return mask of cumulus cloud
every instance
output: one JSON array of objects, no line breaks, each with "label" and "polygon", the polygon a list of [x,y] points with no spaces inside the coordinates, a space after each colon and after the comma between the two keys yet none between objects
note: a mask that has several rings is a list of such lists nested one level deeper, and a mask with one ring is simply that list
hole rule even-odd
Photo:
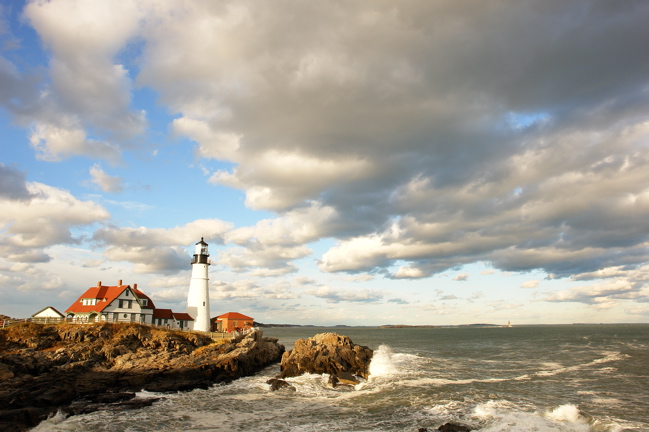
[{"label": "cumulus cloud", "polygon": [[469,277],[469,274],[467,273],[462,273],[460,274],[459,274],[454,277],[453,278],[454,281],[467,281]]},{"label": "cumulus cloud", "polygon": [[49,65],[49,82],[43,85],[37,99],[33,97],[24,100],[13,110],[20,120],[32,124],[30,140],[39,158],[50,161],[56,161],[75,155],[85,155],[114,162],[121,158],[121,150],[130,146],[129,140],[142,133],[146,122],[144,112],[130,109],[132,83],[124,66],[114,63],[114,59],[127,42],[136,36],[145,11],[136,2],[126,1],[112,6],[100,1],[81,3],[71,0],[53,2],[34,1],[27,4],[22,14],[36,31],[51,54]]},{"label": "cumulus cloud", "polygon": [[257,276],[274,276],[297,272],[297,267],[289,262],[293,260],[305,257],[311,254],[311,249],[305,246],[285,247],[287,246],[266,246],[258,244],[252,244],[245,248],[231,248],[223,252],[219,253],[219,263],[228,266],[235,272],[242,272],[252,270]]},{"label": "cumulus cloud", "polygon": [[525,289],[533,288],[537,288],[540,282],[539,280],[530,280],[526,281],[521,284],[521,288],[527,288]]},{"label": "cumulus cloud", "polygon": [[0,204],[3,210],[0,214],[0,230],[3,234],[0,238],[0,249],[4,258],[16,262],[46,262],[50,259],[45,249],[53,245],[78,242],[79,238],[72,234],[72,230],[106,220],[110,215],[104,208],[91,201],[81,201],[67,191],[36,182],[24,183],[26,193],[19,188],[20,194],[29,198],[24,200],[0,198]]},{"label": "cumulus cloud", "polygon": [[299,298],[301,296],[291,288],[290,284],[283,282],[276,283],[263,286],[252,280],[241,280],[232,283],[218,282],[212,284],[214,288],[211,290],[210,297],[216,299],[223,300],[246,299],[259,299],[263,298],[268,299],[282,300]]},{"label": "cumulus cloud", "polygon": [[[292,0],[268,3],[142,2],[60,2],[29,2],[24,14],[51,52],[49,83],[41,94],[40,110],[28,109],[35,91],[26,91],[23,100],[0,84],[0,98],[18,100],[32,123],[31,141],[40,158],[51,160],[82,154],[113,161],[146,124],[145,114],[131,107],[133,81],[158,93],[160,103],[177,116],[170,126],[173,133],[194,140],[197,158],[227,161],[232,167],[210,172],[209,182],[243,190],[248,208],[275,212],[275,216],[250,227],[216,229],[212,236],[235,247],[218,254],[224,266],[265,276],[293,273],[296,261],[313,253],[308,243],[331,237],[337,242],[317,261],[320,271],[383,274],[393,278],[421,278],[474,262],[485,262],[502,271],[542,270],[557,277],[588,278],[607,268],[632,269],[649,261],[649,157],[646,150],[649,133],[648,59],[643,48],[649,37],[649,6],[639,1],[611,10],[606,2],[438,2],[415,1],[396,4],[384,1],[308,3]],[[173,268],[183,255],[170,247],[194,241],[171,230],[104,228],[94,235],[112,257],[140,263],[142,271],[155,271],[138,260],[139,247],[160,246]],[[9,60],[0,61],[0,74],[22,89],[29,82]],[[134,41],[138,48],[138,76],[115,59]]]},{"label": "cumulus cloud", "polygon": [[366,289],[356,291],[352,290],[336,289],[329,286],[323,285],[305,291],[305,294],[311,295],[325,300],[330,303],[350,302],[359,303],[373,303],[381,301],[384,297],[383,293]]},{"label": "cumulus cloud", "polygon": [[199,219],[181,226],[167,229],[140,227],[136,228],[102,227],[95,231],[92,238],[99,246],[105,247],[104,256],[108,259],[116,261],[126,261],[134,264],[134,272],[139,273],[158,273],[171,274],[186,269],[190,258],[183,246],[193,245],[198,239],[204,238],[207,243],[222,243],[224,233],[231,228],[232,224],[216,219]]},{"label": "cumulus cloud", "polygon": [[26,177],[24,173],[14,168],[6,166],[0,162],[0,199],[15,200],[26,200],[33,197],[27,189]]},{"label": "cumulus cloud", "polygon": [[104,192],[113,193],[121,192],[123,189],[123,181],[120,177],[108,175],[102,168],[100,164],[95,164],[90,168],[91,182],[93,183],[103,190]]},{"label": "cumulus cloud", "polygon": [[646,264],[638,267],[623,269],[619,267],[606,268],[594,273],[602,275],[594,279],[593,274],[579,275],[572,279],[579,280],[596,280],[588,285],[583,285],[560,291],[547,292],[543,295],[542,300],[553,302],[575,302],[584,303],[598,309],[608,309],[628,301],[644,303],[649,302],[649,265]]}]

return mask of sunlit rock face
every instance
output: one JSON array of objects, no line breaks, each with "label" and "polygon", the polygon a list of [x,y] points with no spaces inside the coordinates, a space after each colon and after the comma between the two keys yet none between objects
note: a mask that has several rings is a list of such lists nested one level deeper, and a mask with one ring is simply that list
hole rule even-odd
[{"label": "sunlit rock face", "polygon": [[349,337],[339,335],[335,333],[323,333],[307,339],[300,339],[296,341],[292,350],[284,353],[282,357],[280,378],[297,376],[305,373],[324,374],[330,374],[330,383],[334,386],[341,384],[355,384],[359,382],[357,377],[368,378],[369,374],[369,367],[373,354],[373,350],[367,347],[354,344]]}]

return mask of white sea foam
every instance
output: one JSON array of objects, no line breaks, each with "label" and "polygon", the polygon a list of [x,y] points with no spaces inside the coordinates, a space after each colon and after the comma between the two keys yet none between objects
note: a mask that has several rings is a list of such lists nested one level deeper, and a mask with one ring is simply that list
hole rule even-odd
[{"label": "white sea foam", "polygon": [[482,432],[501,432],[514,430],[523,432],[530,431],[548,432],[553,431],[578,432],[587,432],[591,431],[589,424],[583,417],[576,406],[571,404],[562,405],[550,411],[543,413],[536,411],[530,411],[522,410],[510,401],[496,401],[492,400],[478,405],[473,410],[472,419],[479,425]]},{"label": "white sea foam", "polygon": [[392,376],[398,373],[392,349],[386,345],[380,345],[374,354],[371,361],[369,371],[372,378],[388,376]]},{"label": "white sea foam", "polygon": [[583,423],[583,419],[581,415],[577,406],[573,404],[565,404],[554,409],[546,414],[547,417],[553,420],[558,421],[570,423]]},{"label": "white sea foam", "polygon": [[59,409],[55,414],[50,416],[44,421],[30,431],[37,432],[47,432],[53,430],[56,426],[65,421],[68,416]]},{"label": "white sea foam", "polygon": [[405,377],[419,370],[419,365],[423,359],[416,355],[401,353],[394,353],[392,349],[386,345],[380,345],[378,349],[375,351],[371,361],[369,371],[371,380],[379,378],[391,378],[396,376]]}]

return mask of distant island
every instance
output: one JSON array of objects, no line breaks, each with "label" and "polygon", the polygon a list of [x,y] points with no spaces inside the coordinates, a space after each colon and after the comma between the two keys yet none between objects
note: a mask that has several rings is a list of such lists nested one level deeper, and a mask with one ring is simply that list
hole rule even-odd
[{"label": "distant island", "polygon": [[378,327],[380,328],[435,328],[438,326],[430,325],[409,325],[400,324],[396,325],[384,325]]}]

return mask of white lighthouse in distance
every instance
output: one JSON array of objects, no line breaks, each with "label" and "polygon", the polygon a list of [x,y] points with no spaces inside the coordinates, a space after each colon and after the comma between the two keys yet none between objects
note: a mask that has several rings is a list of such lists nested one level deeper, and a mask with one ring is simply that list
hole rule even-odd
[{"label": "white lighthouse in distance", "polygon": [[196,243],[195,250],[191,263],[192,265],[192,271],[188,296],[186,312],[194,319],[193,330],[207,332],[211,330],[208,279],[209,254],[208,251],[208,244],[201,238],[200,242]]}]

